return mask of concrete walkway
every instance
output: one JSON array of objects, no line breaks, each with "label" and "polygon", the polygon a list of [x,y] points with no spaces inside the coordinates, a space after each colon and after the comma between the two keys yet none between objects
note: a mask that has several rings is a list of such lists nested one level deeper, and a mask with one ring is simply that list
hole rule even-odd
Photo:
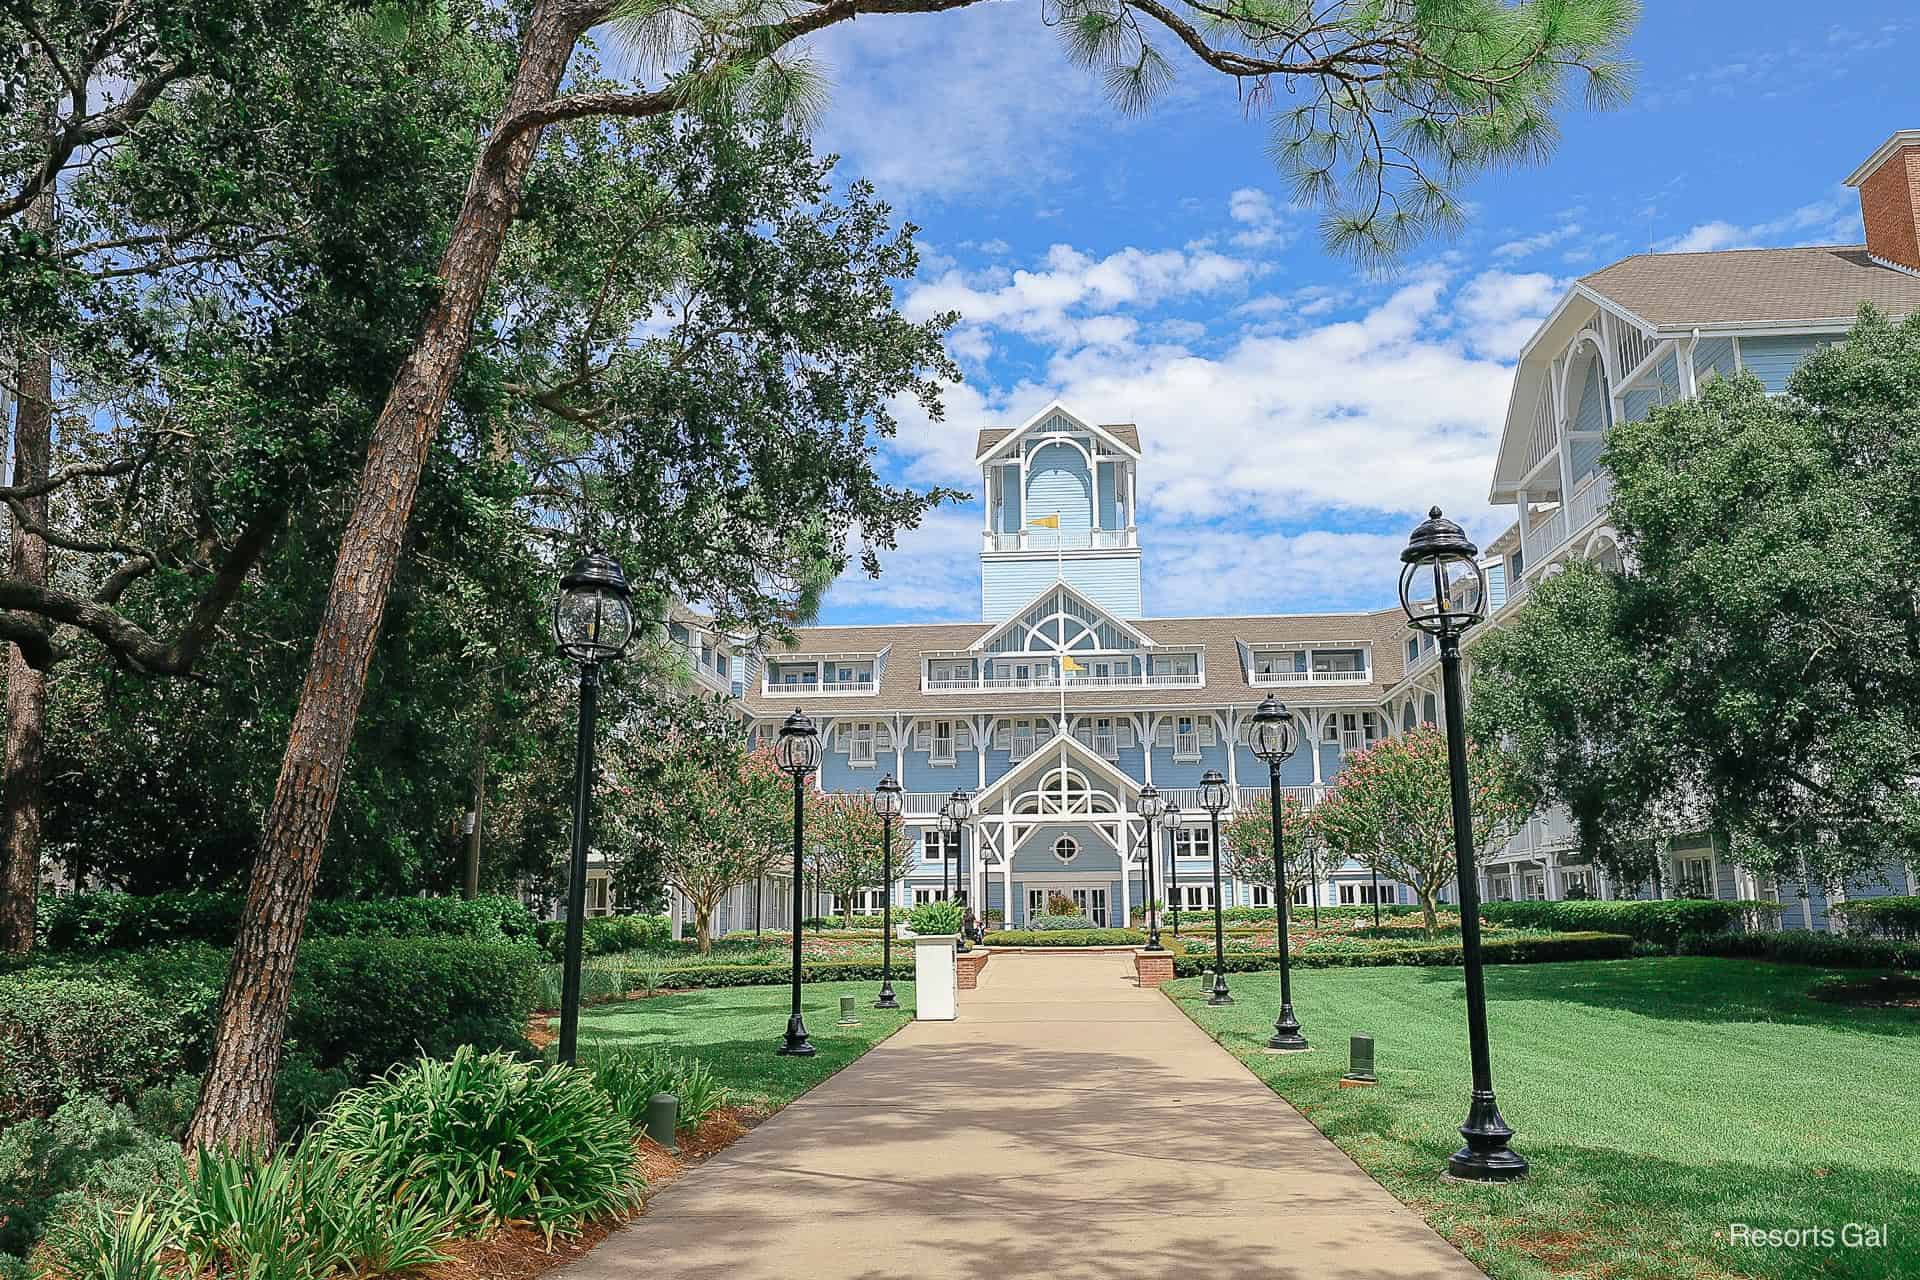
[{"label": "concrete walkway", "polygon": [[1130,955],[1000,955],[987,966],[979,990],[962,994],[959,1022],[913,1024],[654,1198],[644,1216],[560,1274],[567,1280],[897,1280],[919,1276],[1051,1280],[1203,1274],[1214,1280],[1235,1277],[1312,1277],[1316,1280],[1478,1280],[1483,1274],[1156,993],[1135,988]]}]

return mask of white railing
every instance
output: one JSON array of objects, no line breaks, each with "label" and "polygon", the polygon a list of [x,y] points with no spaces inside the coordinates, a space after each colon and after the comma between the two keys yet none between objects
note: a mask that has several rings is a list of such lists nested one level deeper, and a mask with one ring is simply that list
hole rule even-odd
[{"label": "white railing", "polygon": [[1603,472],[1595,472],[1577,485],[1566,507],[1568,522],[1567,536],[1571,537],[1586,528],[1603,514],[1610,498],[1610,478]]},{"label": "white railing", "polygon": [[902,797],[903,805],[903,814],[918,816],[937,814],[950,797],[951,792],[905,792]]},{"label": "white railing", "polygon": [[877,691],[877,681],[871,677],[857,680],[793,683],[763,681],[762,694],[767,697],[782,697],[792,695],[846,695],[871,694]]},{"label": "white railing", "polygon": [[1532,528],[1529,540],[1531,552],[1536,561],[1543,560],[1545,555],[1565,542],[1568,536],[1566,507],[1556,508],[1547,518]]},{"label": "white railing", "polygon": [[1107,549],[1129,549],[1137,546],[1137,529],[1131,526],[1125,529],[1055,530],[1042,528],[1003,532],[983,531],[983,548],[990,552]]},{"label": "white railing", "polygon": [[[1240,786],[1238,790],[1238,807],[1242,809],[1267,809],[1270,804],[1268,787]],[[1283,796],[1292,798],[1304,808],[1312,806],[1319,797],[1313,786],[1282,786]]]},{"label": "white railing", "polygon": [[[922,677],[922,691],[929,693],[1059,689],[1063,679],[1056,672],[1024,677]],[[1078,674],[1066,677],[1065,684],[1068,689],[1160,688],[1201,688],[1205,686],[1204,675],[1129,675],[1099,677]]]},{"label": "white railing", "polygon": [[1278,685],[1316,683],[1369,683],[1372,678],[1370,668],[1355,671],[1333,670],[1255,672],[1250,682],[1254,685]]}]

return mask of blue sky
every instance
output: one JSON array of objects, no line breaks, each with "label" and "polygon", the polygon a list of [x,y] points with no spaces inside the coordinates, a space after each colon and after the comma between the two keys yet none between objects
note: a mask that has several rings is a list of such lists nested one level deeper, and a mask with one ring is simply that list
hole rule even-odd
[{"label": "blue sky", "polygon": [[[1570,112],[1552,162],[1482,181],[1466,191],[1474,216],[1460,239],[1423,246],[1389,279],[1368,279],[1320,250],[1311,215],[1287,207],[1284,184],[1264,154],[1264,123],[1241,112],[1230,83],[1171,52],[1180,76],[1170,95],[1146,117],[1123,118],[1106,103],[1093,76],[1069,66],[1035,4],[1020,0],[934,17],[862,20],[822,37],[815,52],[833,87],[817,139],[922,229],[923,271],[901,294],[909,313],[962,312],[949,346],[966,373],[937,425],[908,410],[882,467],[890,479],[978,488],[971,452],[977,428],[1018,423],[1056,396],[1095,421],[1137,421],[1144,441],[1140,519],[1148,616],[1332,610],[1390,604],[1397,551],[1418,513],[1437,501],[1487,538],[1512,520],[1484,501],[1515,353],[1571,279],[1633,252],[1858,241],[1858,199],[1840,179],[1896,128],[1920,127],[1920,83],[1912,73],[1920,16],[1911,1],[1857,0],[1822,7],[1771,0],[1649,3],[1631,47],[1640,71],[1632,105],[1611,113]],[[962,620],[978,617],[978,503],[944,509],[883,558],[884,576],[836,583],[820,620],[831,623]]]}]

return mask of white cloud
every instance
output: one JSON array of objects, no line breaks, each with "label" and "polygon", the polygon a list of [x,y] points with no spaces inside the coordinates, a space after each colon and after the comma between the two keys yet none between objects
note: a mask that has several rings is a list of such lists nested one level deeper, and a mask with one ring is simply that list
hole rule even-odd
[{"label": "white cloud", "polygon": [[1379,533],[1322,531],[1250,533],[1227,526],[1177,525],[1156,529],[1144,553],[1149,615],[1167,617],[1296,612],[1302,600],[1315,600],[1317,610],[1382,607],[1392,597],[1399,573],[1398,554],[1406,544],[1405,532]]},{"label": "white cloud", "polygon": [[[823,619],[830,621],[847,609],[879,610],[930,620],[952,620],[978,617],[980,522],[978,505],[937,509],[917,529],[901,534],[897,548],[880,552],[884,574],[878,579],[867,578],[856,569],[833,584],[823,611]],[[850,541],[850,550],[858,551],[857,533]]]},{"label": "white cloud", "polygon": [[1513,259],[1528,256],[1556,246],[1581,234],[1584,226],[1577,222],[1569,222],[1558,227],[1529,236],[1505,242],[1495,247],[1492,252],[1494,257],[1500,259]]},{"label": "white cloud", "polygon": [[1475,351],[1503,360],[1517,359],[1521,349],[1566,290],[1565,282],[1540,272],[1516,274],[1495,270],[1476,276],[1459,291],[1454,308],[1464,324],[1463,337]]},{"label": "white cloud", "polygon": [[1856,194],[1844,189],[1824,199],[1805,204],[1773,220],[1744,226],[1719,219],[1695,225],[1682,235],[1660,244],[1662,252],[1704,252],[1734,249],[1859,242],[1863,235]]},{"label": "white cloud", "polygon": [[1231,235],[1231,243],[1238,247],[1253,250],[1272,250],[1282,248],[1294,238],[1294,229],[1285,224],[1270,195],[1261,189],[1249,187],[1235,190],[1230,194],[1228,209],[1230,217],[1240,228]]}]

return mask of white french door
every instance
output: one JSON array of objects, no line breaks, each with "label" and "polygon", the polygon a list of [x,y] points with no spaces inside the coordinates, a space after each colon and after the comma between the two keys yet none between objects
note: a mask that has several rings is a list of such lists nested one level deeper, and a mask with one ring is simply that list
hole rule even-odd
[{"label": "white french door", "polygon": [[1103,888],[1087,887],[1075,887],[1069,891],[1081,914],[1090,917],[1096,927],[1104,928],[1108,926],[1108,890]]}]

